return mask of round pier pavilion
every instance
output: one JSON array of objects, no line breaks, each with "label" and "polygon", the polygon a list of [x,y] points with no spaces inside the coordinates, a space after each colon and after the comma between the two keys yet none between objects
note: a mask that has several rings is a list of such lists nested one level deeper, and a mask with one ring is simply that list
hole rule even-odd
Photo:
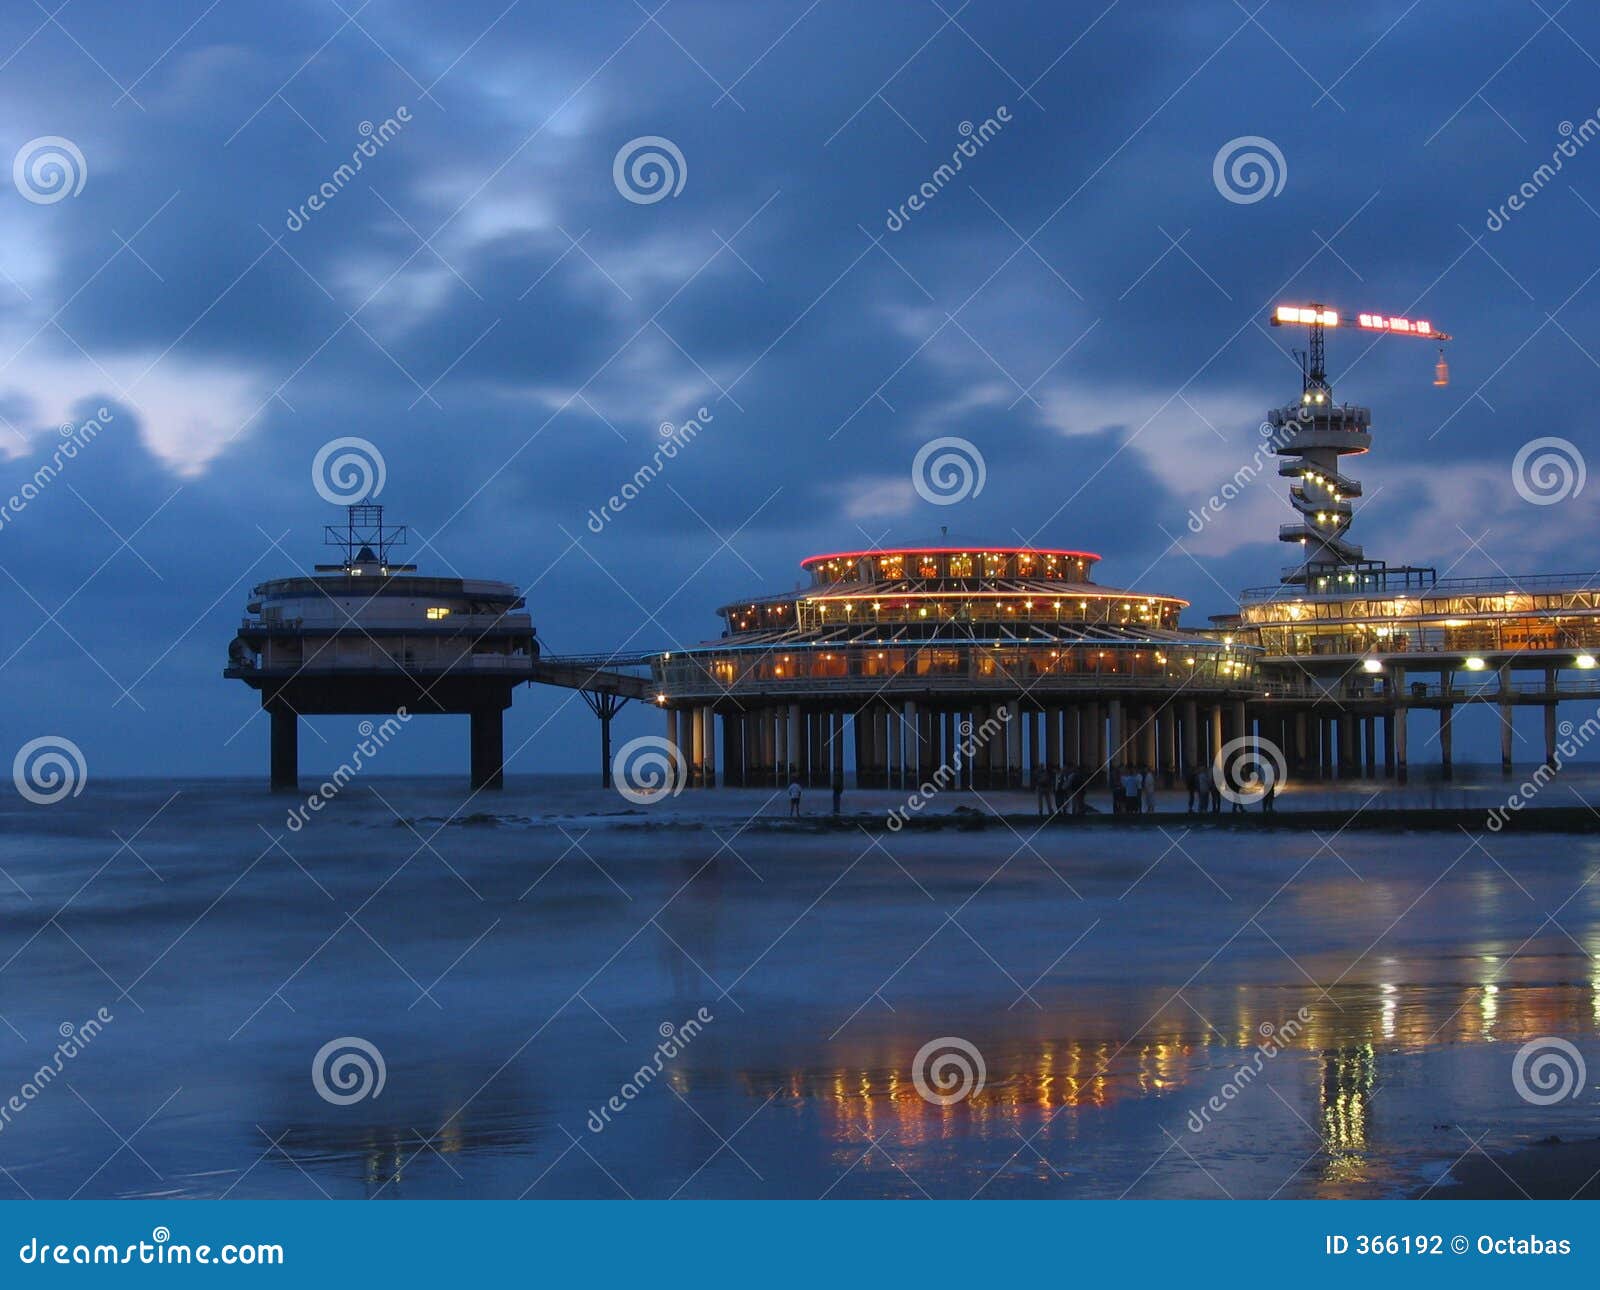
[{"label": "round pier pavilion", "polygon": [[1221,633],[1198,634],[1178,628],[1183,600],[1104,587],[1091,577],[1100,556],[1079,550],[951,544],[815,555],[801,562],[810,584],[795,591],[737,601],[718,610],[725,626],[720,639],[651,658],[655,702],[665,710],[666,731],[693,785],[829,784],[851,772],[856,787],[915,787],[943,766],[964,789],[1030,784],[1036,771],[1074,766],[1099,775],[1110,765],[1145,764],[1170,777],[1212,755],[1225,739],[1247,732],[1243,704],[1257,693],[1256,649]]}]

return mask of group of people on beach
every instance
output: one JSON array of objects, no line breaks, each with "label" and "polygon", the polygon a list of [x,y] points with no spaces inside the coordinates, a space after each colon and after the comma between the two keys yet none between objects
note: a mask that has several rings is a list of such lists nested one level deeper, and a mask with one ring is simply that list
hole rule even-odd
[{"label": "group of people on beach", "polygon": [[[1059,770],[1044,768],[1035,774],[1033,784],[1036,794],[1038,815],[1043,818],[1059,815],[1083,815],[1095,809],[1087,803],[1085,795],[1093,777],[1077,765]],[[1148,764],[1124,767],[1111,766],[1108,773],[1112,813],[1117,815],[1155,813],[1157,775]],[[1190,770],[1183,778],[1188,793],[1186,813],[1220,813],[1223,795],[1210,767],[1202,765]],[[1275,785],[1268,779],[1262,799],[1262,811],[1269,814],[1274,810]],[[1244,800],[1231,798],[1233,814],[1245,812]]]},{"label": "group of people on beach", "polygon": [[[1085,798],[1094,776],[1077,765],[1059,769],[1041,768],[1033,778],[1039,817],[1080,816],[1095,810]],[[1112,798],[1113,815],[1155,813],[1156,774],[1148,764],[1122,768],[1111,766],[1108,775]],[[1220,813],[1223,795],[1209,766],[1201,765],[1190,770],[1184,777],[1188,795],[1186,813]],[[787,792],[790,818],[801,817],[802,786],[798,774],[792,774]],[[839,816],[844,786],[843,777],[836,774],[831,783],[833,816]],[[1265,814],[1274,811],[1275,785],[1269,778],[1261,801]],[[1246,807],[1240,799],[1231,797],[1233,813],[1243,813]]]},{"label": "group of people on beach", "polygon": [[[1220,813],[1223,794],[1210,766],[1202,765],[1191,770],[1186,777],[1188,793],[1187,813]],[[1263,790],[1261,800],[1263,814],[1275,811],[1276,782],[1269,777],[1262,781]],[[1244,813],[1246,809],[1244,800],[1238,796],[1230,796],[1231,813]]]},{"label": "group of people on beach", "polygon": [[1092,809],[1084,798],[1091,777],[1075,765],[1059,769],[1041,769],[1036,772],[1034,782],[1040,817],[1045,818],[1057,815],[1080,816]]}]

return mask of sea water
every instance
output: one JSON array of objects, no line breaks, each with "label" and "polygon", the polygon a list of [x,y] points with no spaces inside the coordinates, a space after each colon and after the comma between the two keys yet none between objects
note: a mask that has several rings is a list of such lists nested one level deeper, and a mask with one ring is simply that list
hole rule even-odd
[{"label": "sea water", "polygon": [[[775,791],[716,789],[636,805],[582,777],[511,778],[505,792],[471,795],[458,780],[372,778],[344,785],[298,829],[288,827],[294,799],[245,781],[103,781],[48,807],[7,798],[0,820],[0,1195],[47,1197],[850,1197],[1385,1196],[1425,1189],[1466,1152],[1593,1131],[1593,1080],[1552,1101],[1517,1075],[1524,1045],[1560,1038],[1599,1071],[1600,840],[1586,835],[1227,831],[1184,815],[1181,794],[1164,794],[1154,828],[1009,824],[894,833],[859,825],[905,800],[894,792],[846,793],[839,827],[822,827],[829,795],[808,791],[798,827]],[[1405,790],[1405,805],[1494,805],[1507,792],[1497,775]],[[1032,794],[943,794],[925,809],[1033,810]],[[1284,793],[1278,808],[1367,802],[1379,785]],[[1593,776],[1546,789],[1557,805],[1596,799]]]}]

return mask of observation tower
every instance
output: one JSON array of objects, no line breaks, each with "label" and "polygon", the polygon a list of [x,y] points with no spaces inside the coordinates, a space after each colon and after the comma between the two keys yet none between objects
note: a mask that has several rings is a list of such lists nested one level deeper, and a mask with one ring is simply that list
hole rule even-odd
[{"label": "observation tower", "polygon": [[[1281,583],[1316,590],[1385,587],[1393,574],[1432,573],[1424,570],[1389,569],[1385,563],[1365,560],[1362,547],[1346,538],[1353,516],[1351,500],[1362,495],[1361,483],[1341,470],[1341,457],[1366,453],[1372,446],[1370,408],[1335,402],[1325,363],[1325,330],[1343,325],[1381,334],[1415,336],[1442,342],[1452,339],[1425,320],[1365,313],[1349,318],[1319,303],[1306,306],[1279,305],[1269,319],[1274,326],[1305,326],[1309,332],[1307,350],[1297,352],[1302,368],[1302,391],[1297,401],[1268,412],[1274,452],[1281,457],[1279,475],[1296,480],[1289,488],[1290,503],[1302,519],[1280,526],[1279,539],[1300,547],[1300,561],[1282,570]],[[1447,381],[1442,348],[1435,384]]]}]

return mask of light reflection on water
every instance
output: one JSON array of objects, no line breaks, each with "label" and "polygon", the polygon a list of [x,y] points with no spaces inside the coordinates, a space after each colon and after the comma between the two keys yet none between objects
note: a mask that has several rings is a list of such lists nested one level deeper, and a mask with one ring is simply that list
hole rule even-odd
[{"label": "light reflection on water", "polygon": [[[137,1142],[159,1181],[125,1151],[89,1178],[117,1143],[72,1097],[42,1097],[0,1137],[1,1191],[14,1181],[37,1195],[521,1196],[1289,1196],[1409,1193],[1482,1137],[1496,1150],[1549,1133],[1588,1132],[1595,1091],[1548,1109],[1522,1103],[1508,1078],[1516,1047],[1535,1036],[1564,1035],[1600,1070],[1600,997],[1592,954],[1600,951],[1600,847],[1594,838],[1490,838],[1488,856],[1454,836],[1346,834],[1333,854],[1305,835],[1252,837],[1173,830],[1171,835],[1048,832],[1024,850],[1000,831],[884,839],[886,851],[824,834],[738,833],[720,824],[582,829],[541,823],[536,792],[508,793],[505,822],[442,830],[425,853],[381,803],[345,797],[293,841],[295,865],[273,853],[246,874],[277,804],[191,786],[140,838],[158,880],[127,856],[104,871],[107,829],[133,834],[166,793],[122,788],[124,806],[27,817],[63,825],[47,839],[0,835],[0,861],[36,895],[0,921],[7,1017],[29,1041],[0,1033],[0,1094],[38,1067],[41,1036],[111,998],[119,1018],[72,1069],[73,1087],[124,1133],[182,1090]],[[312,1052],[341,1033],[372,1039],[390,1065],[383,1097],[348,1109],[322,1104],[306,1076]],[[986,1063],[982,1092],[946,1108],[925,1101],[911,1077],[918,1049],[941,1034],[970,1040]],[[600,1134],[585,1121],[647,1058],[662,1020],[679,1022],[706,1005],[717,1020]],[[452,806],[438,786],[385,786],[384,796],[443,818]],[[569,792],[573,809],[614,805],[588,787]],[[41,920],[80,887],[57,932]],[[1196,1131],[1189,1123],[1216,1096],[1221,1104]],[[359,906],[365,937],[340,921]],[[137,983],[124,1003],[106,979]],[[1263,1057],[1269,1026],[1283,1050]]]}]

